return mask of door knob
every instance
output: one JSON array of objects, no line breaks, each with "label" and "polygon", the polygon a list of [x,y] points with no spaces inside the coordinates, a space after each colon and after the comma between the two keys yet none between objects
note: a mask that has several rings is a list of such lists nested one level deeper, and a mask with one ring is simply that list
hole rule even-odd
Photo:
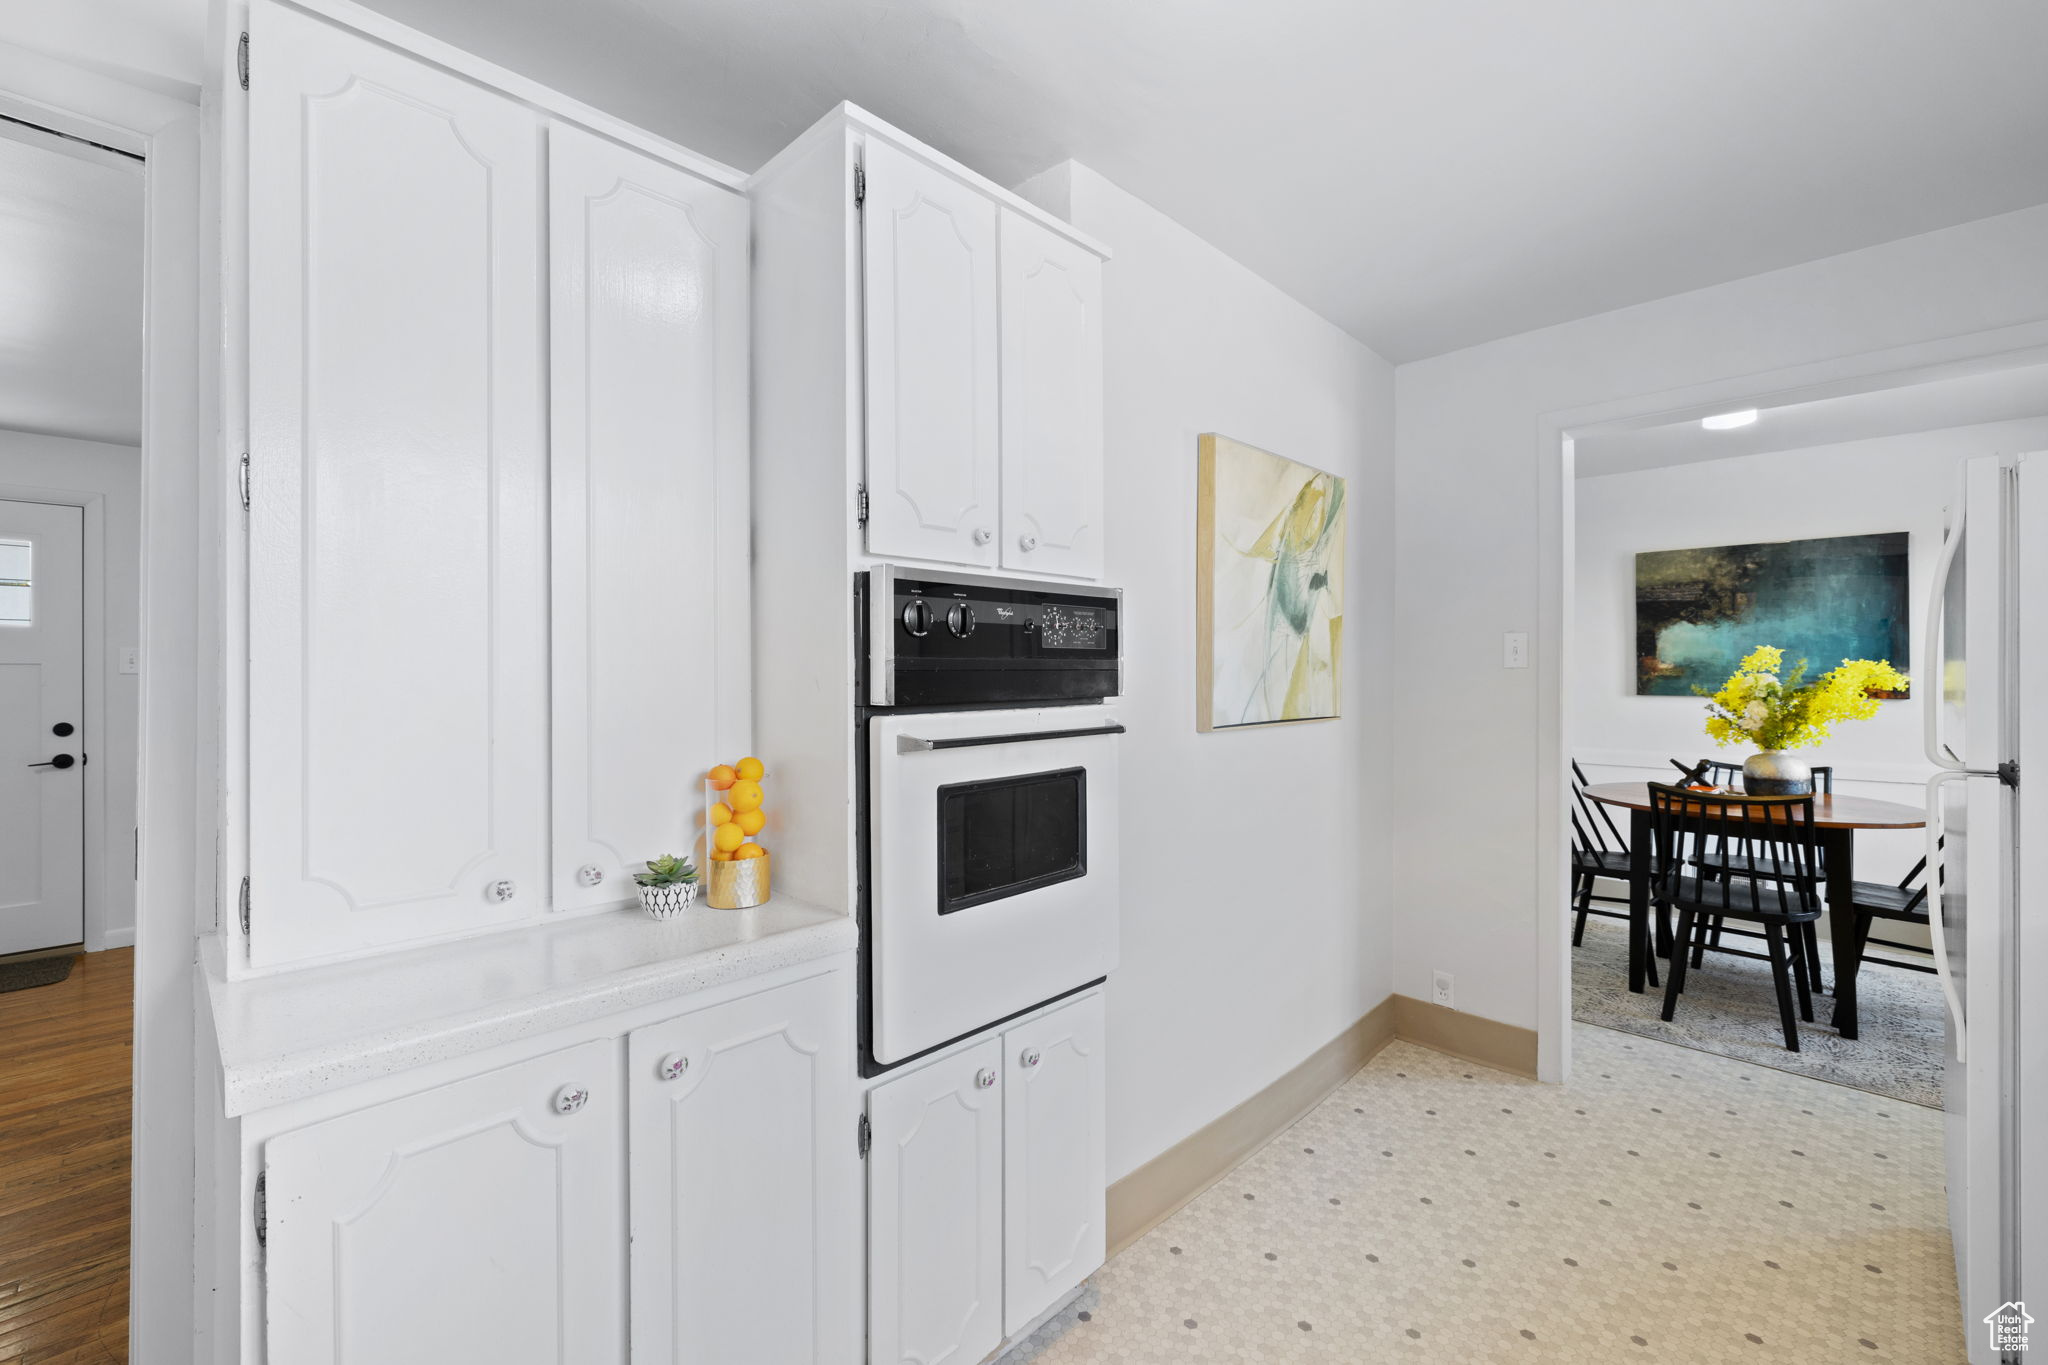
[{"label": "door knob", "polygon": [[493,882],[488,886],[486,894],[491,899],[499,903],[508,902],[516,896],[516,885],[511,879],[502,879]]},{"label": "door knob", "polygon": [[1026,533],[1020,536],[1019,541],[1022,550],[1027,552],[1035,550],[1039,543],[1039,538],[1033,534]]},{"label": "door knob", "polygon": [[77,761],[72,754],[60,753],[47,762],[33,763],[25,766],[32,768],[40,768],[45,767],[63,770],[73,767]]},{"label": "door knob", "polygon": [[572,1083],[561,1087],[554,1096],[553,1107],[558,1114],[572,1114],[581,1110],[590,1099],[590,1092],[586,1087]]},{"label": "door knob", "polygon": [[586,864],[581,867],[578,874],[581,884],[588,887],[596,887],[604,882],[605,874],[603,868],[595,864]]},{"label": "door knob", "polygon": [[972,534],[972,538],[975,545],[982,546],[989,544],[993,537],[992,529],[985,527],[975,528]]},{"label": "door knob", "polygon": [[671,1053],[664,1057],[659,1064],[657,1070],[660,1079],[670,1081],[680,1079],[690,1068],[690,1059],[682,1053]]},{"label": "door knob", "polygon": [[1028,1069],[1035,1068],[1039,1065],[1042,1059],[1040,1051],[1036,1048],[1025,1048],[1020,1057],[1020,1062],[1023,1067]]},{"label": "door knob", "polygon": [[995,1070],[988,1068],[983,1068],[978,1071],[975,1078],[975,1083],[978,1088],[987,1089],[994,1087],[997,1081]]}]

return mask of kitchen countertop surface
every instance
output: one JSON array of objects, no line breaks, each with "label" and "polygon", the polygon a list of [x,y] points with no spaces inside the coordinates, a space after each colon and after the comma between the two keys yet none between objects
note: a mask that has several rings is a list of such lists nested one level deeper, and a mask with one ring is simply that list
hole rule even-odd
[{"label": "kitchen countertop surface", "polygon": [[226,1114],[242,1114],[764,974],[854,949],[858,933],[851,917],[780,897],[757,909],[727,912],[698,905],[673,920],[657,921],[637,907],[565,918],[519,930],[240,981],[227,981],[219,939],[203,940],[201,959],[222,1064]]}]

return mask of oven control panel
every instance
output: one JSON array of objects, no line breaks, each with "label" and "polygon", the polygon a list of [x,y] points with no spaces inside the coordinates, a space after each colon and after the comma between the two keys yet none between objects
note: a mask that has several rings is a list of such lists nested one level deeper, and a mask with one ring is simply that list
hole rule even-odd
[{"label": "oven control panel", "polygon": [[920,570],[883,566],[868,576],[870,704],[885,706],[1094,701],[1120,692],[1119,590],[1004,578],[929,575]]}]

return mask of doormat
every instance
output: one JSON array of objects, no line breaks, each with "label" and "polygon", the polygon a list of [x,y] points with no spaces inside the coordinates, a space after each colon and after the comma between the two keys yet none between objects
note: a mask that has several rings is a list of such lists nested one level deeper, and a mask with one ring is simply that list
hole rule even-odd
[{"label": "doormat", "polygon": [[79,955],[73,954],[4,962],[0,962],[0,994],[61,982],[68,977]]}]

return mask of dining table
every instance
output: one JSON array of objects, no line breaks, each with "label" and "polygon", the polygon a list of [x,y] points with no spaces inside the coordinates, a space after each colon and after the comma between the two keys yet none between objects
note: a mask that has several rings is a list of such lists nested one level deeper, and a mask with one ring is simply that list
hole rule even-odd
[{"label": "dining table", "polygon": [[[1834,1003],[1831,1023],[1843,1038],[1857,1038],[1856,983],[1861,957],[1856,941],[1854,903],[1854,836],[1858,830],[1901,830],[1925,827],[1926,813],[1919,807],[1859,796],[1818,793],[1813,796],[1815,839],[1824,859],[1824,896],[1829,911]],[[1591,783],[1583,790],[1587,799],[1629,811],[1631,857],[1629,883],[1630,991],[1642,993],[1650,954],[1661,950],[1668,938],[1668,929],[1660,924],[1654,943],[1650,924],[1653,833],[1648,782]]]}]

